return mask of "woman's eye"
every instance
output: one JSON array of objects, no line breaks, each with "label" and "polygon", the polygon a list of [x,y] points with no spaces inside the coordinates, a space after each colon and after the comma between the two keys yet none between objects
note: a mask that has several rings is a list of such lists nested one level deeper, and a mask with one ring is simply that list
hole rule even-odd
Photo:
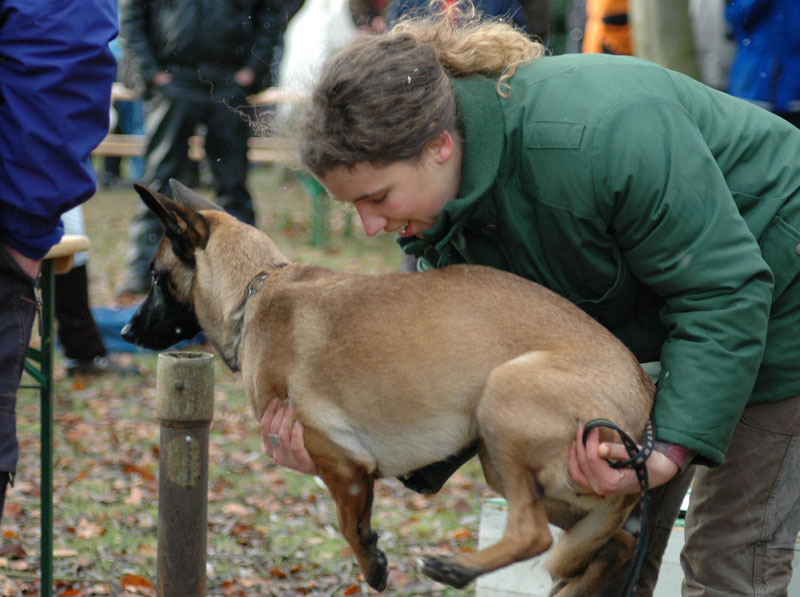
[{"label": "woman's eye", "polygon": [[386,198],[387,198],[388,194],[384,194],[382,195],[371,199],[371,203],[376,204],[382,203]]}]

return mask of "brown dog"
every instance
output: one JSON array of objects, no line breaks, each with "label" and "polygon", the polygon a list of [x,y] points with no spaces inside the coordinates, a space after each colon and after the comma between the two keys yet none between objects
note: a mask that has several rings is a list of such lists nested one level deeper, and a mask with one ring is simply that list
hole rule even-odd
[{"label": "brown dog", "polygon": [[546,561],[558,596],[591,594],[631,556],[635,540],[621,527],[638,500],[638,496],[597,496],[571,482],[567,469],[568,451],[580,422],[605,416],[640,440],[651,408],[655,388],[632,354],[609,332],[574,305],[545,288],[511,274],[480,266],[455,266],[418,274],[359,275],[340,273],[318,266],[290,263],[266,234],[235,219],[173,180],[174,201],[138,185],[137,191],[167,229],[152,266],[153,284],[150,294],[122,332],[127,341],[161,350],[202,330],[231,369],[240,371],[257,420],[274,396],[292,404],[305,428],[304,443],[336,503],[341,530],[354,552],[365,578],[374,589],[383,590],[387,577],[387,562],[370,527],[374,479],[383,476],[400,476],[455,454],[476,441],[487,483],[508,500],[508,523],[502,540],[481,551],[425,560],[424,572],[439,581],[461,588],[481,574],[542,553],[552,545],[548,520],[566,530]]}]

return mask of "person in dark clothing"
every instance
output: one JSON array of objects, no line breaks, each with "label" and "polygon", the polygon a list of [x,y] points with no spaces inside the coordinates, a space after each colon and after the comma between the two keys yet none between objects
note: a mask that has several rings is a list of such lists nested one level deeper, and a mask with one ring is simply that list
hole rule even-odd
[{"label": "person in dark clothing", "polygon": [[[287,19],[285,3],[274,0],[252,0],[246,3],[227,0],[195,0],[186,2],[142,0],[122,0],[120,4],[121,18],[121,40],[124,52],[134,64],[144,83],[147,100],[145,127],[148,138],[143,184],[169,196],[169,178],[179,178],[187,163],[187,141],[201,123],[206,126],[205,148],[219,205],[244,222],[254,225],[255,215],[251,197],[246,187],[249,122],[240,109],[247,106],[246,97],[270,85],[274,49],[280,41]],[[158,220],[142,205],[135,215],[129,230],[130,241],[127,276],[116,289],[116,295],[147,293],[150,283],[148,269],[163,231]]]},{"label": "person in dark clothing", "polygon": [[[55,275],[54,296],[54,314],[57,325],[57,336],[65,358],[64,365],[68,376],[93,376],[111,373],[126,375],[138,374],[140,370],[136,366],[122,364],[109,353],[101,332],[93,316],[90,304],[87,263],[89,256],[87,251],[75,254],[73,266],[68,272]],[[65,234],[85,235],[85,230],[82,206],[76,206],[62,215]]]}]

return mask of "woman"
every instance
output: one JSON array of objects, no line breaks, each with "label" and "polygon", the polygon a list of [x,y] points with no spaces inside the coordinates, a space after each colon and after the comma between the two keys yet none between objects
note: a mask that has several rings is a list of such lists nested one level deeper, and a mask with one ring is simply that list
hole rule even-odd
[{"label": "woman", "polygon": [[[367,235],[398,233],[400,246],[424,268],[466,262],[494,266],[532,279],[567,297],[608,327],[643,361],[661,361],[654,417],[658,450],[647,463],[657,511],[639,594],[652,592],[660,557],[696,463],[683,558],[685,595],[779,594],[787,588],[800,518],[800,339],[800,132],[777,117],[671,71],[634,58],[596,55],[544,56],[544,49],[504,23],[483,23],[451,6],[443,18],[402,23],[385,36],[359,39],[329,60],[315,89],[301,144],[303,162],[336,199],[354,204]],[[609,469],[604,458],[625,458],[621,445],[600,444],[594,431],[585,446],[577,440],[569,456],[572,480],[601,493],[638,491],[634,473]],[[261,420],[266,450],[277,462],[305,472],[315,471],[302,444],[302,427],[272,403]],[[437,490],[452,470],[441,467],[410,486]]]}]

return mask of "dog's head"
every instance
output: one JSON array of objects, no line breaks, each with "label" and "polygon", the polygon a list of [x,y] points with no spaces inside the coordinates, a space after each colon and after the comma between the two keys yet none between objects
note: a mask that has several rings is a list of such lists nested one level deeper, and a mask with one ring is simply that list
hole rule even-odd
[{"label": "dog's head", "polygon": [[209,224],[200,211],[205,210],[221,210],[218,206],[206,200],[177,181],[170,180],[174,200],[140,185],[133,185],[143,201],[164,225],[165,235],[151,264],[152,285],[148,295],[121,332],[124,340],[149,349],[163,350],[183,340],[191,339],[201,331],[193,306],[193,286],[195,275],[195,250],[205,248],[209,234]]}]

